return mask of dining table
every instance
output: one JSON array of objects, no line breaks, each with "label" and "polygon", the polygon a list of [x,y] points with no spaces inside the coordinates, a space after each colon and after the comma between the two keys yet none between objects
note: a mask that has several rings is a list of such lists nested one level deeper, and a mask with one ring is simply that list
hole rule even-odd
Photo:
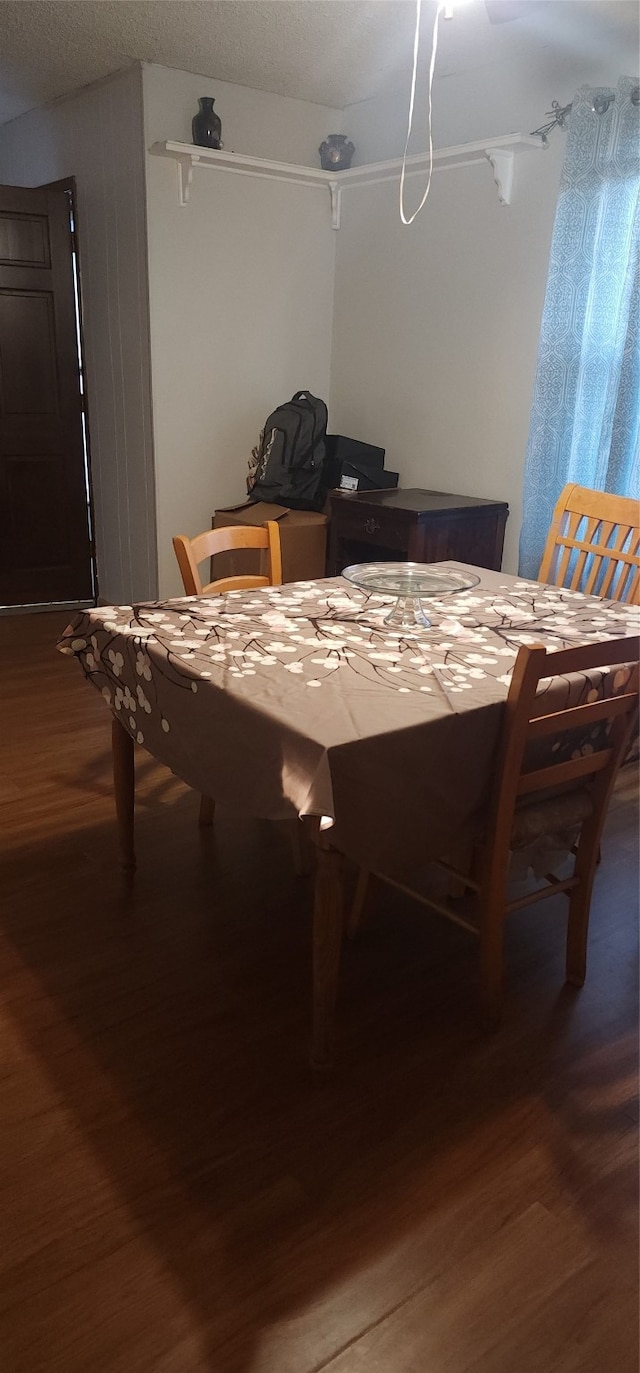
[{"label": "dining table", "polygon": [[[320,1069],[330,1062],[344,920],[343,871],[345,857],[364,867],[399,875],[413,862],[440,858],[456,835],[475,823],[487,801],[495,753],[515,657],[522,644],[541,644],[551,650],[639,633],[639,608],[452,561],[437,566],[472,575],[469,589],[429,598],[429,625],[388,624],[393,596],[369,592],[340,577],[249,590],[82,610],[60,637],[58,648],[75,658],[111,713],[115,796],[123,866],[134,869],[135,745],[141,746],[194,789],[239,812],[273,820],[302,819],[316,846],[313,928],[313,1005],[312,1064]],[[595,690],[606,695],[622,689],[629,673],[604,670],[551,684],[577,705]]]}]

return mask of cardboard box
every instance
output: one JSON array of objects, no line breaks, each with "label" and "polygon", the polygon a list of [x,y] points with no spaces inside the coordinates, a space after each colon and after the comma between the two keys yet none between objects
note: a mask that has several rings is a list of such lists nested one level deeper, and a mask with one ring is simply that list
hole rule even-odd
[{"label": "cardboard box", "polygon": [[[261,502],[245,502],[236,506],[216,510],[212,521],[214,529],[234,524],[249,525],[262,525],[268,520],[276,520],[280,528],[283,582],[310,580],[325,577],[327,532],[328,519],[326,514],[302,510],[292,510],[281,505]],[[240,575],[260,570],[256,565],[256,557],[262,556],[253,550],[235,550],[215,556],[212,577]]]}]

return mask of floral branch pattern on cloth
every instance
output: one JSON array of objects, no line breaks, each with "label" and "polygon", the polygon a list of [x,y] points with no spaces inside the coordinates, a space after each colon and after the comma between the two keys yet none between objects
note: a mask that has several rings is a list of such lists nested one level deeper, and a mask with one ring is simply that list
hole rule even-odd
[{"label": "floral branch pattern on cloth", "polygon": [[[60,651],[76,656],[86,675],[131,736],[196,788],[236,802],[238,765],[252,769],[254,813],[276,818],[295,812],[335,815],[336,795],[354,775],[387,805],[396,785],[395,769],[402,771],[405,787],[398,797],[414,794],[415,805],[431,804],[450,818],[469,813],[481,796],[516,655],[521,644],[541,643],[550,649],[638,633],[638,609],[482,570],[480,587],[429,603],[432,625],[409,636],[384,624],[391,598],[366,594],[340,578],[227,594],[81,612],[59,641]],[[550,682],[549,688],[576,702],[622,689],[628,670]],[[450,778],[429,774],[429,762],[451,774]],[[589,747],[590,740],[573,740],[573,749]]]}]

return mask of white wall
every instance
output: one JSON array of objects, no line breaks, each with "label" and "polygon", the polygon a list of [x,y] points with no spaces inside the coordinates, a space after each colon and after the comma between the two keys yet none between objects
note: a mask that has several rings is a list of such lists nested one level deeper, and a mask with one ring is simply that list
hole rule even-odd
[{"label": "white wall", "polygon": [[[173,533],[195,534],[208,527],[214,508],[243,500],[248,457],[270,410],[302,388],[328,399],[329,392],[335,238],[325,191],[204,169],[195,172],[188,207],[178,206],[175,163],[148,153],[146,162],[151,341],[160,582],[160,595],[179,594],[181,585],[171,543]],[[191,142],[190,124],[200,95],[214,94],[222,121],[224,146],[239,152],[318,166],[317,146],[335,126],[336,111],[149,65],[143,71],[146,146],[168,139]]]},{"label": "white wall", "polygon": [[154,475],[151,420],[141,75],[139,68],[133,68],[49,106],[29,112],[0,129],[0,182],[31,187],[73,175],[76,179],[84,327],[99,588],[101,598],[118,603],[157,595]]},{"label": "white wall", "polygon": [[[330,420],[336,430],[386,447],[386,466],[400,472],[400,484],[509,501],[505,568],[515,569],[521,506],[523,459],[561,151],[556,147],[544,153],[527,155],[516,167],[516,188],[512,207],[500,206],[488,164],[450,170],[435,174],[431,196],[421,215],[409,229],[400,224],[396,183],[355,189],[343,196],[343,225],[338,238]],[[409,195],[416,195],[417,182],[409,181]]]},{"label": "white wall", "polygon": [[[540,322],[554,214],[566,136],[556,130],[547,152],[526,154],[517,162],[513,204],[500,206],[488,165],[435,172],[429,200],[412,227],[401,226],[396,183],[350,190],[343,197],[343,226],[338,235],[332,365],[331,426],[335,430],[387,447],[387,466],[400,472],[401,484],[508,500],[510,507],[504,569],[515,571],[521,515],[523,471]],[[439,147],[530,129],[542,123],[553,98],[568,104],[579,84],[612,84],[629,65],[629,55],[613,48],[595,55],[589,47],[566,58],[524,45],[521,55],[499,69],[482,63],[441,76],[434,89],[434,144]],[[359,163],[401,155],[406,129],[407,91],[390,98],[362,103],[345,111],[342,125],[357,146]],[[481,7],[471,8],[452,21],[480,25],[487,22]],[[419,200],[423,183],[418,178],[407,181],[407,202],[412,209]],[[411,151],[424,151],[424,103],[416,121],[423,138],[412,140]]]}]

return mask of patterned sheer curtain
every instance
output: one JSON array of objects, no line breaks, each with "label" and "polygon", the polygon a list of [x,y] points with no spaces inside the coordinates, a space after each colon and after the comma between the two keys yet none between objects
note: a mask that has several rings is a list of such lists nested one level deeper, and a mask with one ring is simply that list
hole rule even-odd
[{"label": "patterned sheer curtain", "polygon": [[617,90],[582,87],[573,99],[566,153],[553,232],[525,468],[524,517],[520,543],[520,574],[536,577],[555,502],[564,484],[571,481],[596,489],[634,496],[640,496],[640,111],[637,102],[638,79],[620,78]]}]

